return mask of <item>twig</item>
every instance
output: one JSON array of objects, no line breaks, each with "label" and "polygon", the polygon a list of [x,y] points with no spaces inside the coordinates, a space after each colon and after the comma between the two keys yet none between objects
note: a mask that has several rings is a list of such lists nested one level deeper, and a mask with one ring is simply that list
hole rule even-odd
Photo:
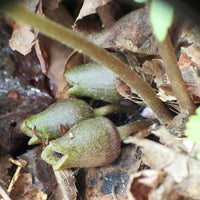
[{"label": "twig", "polygon": [[55,22],[51,21],[51,20],[30,12],[19,5],[14,3],[9,7],[4,7],[3,12],[10,17],[15,20],[29,25],[38,30],[42,33],[60,42],[81,52],[90,57],[97,62],[105,66],[111,70],[122,80],[138,94],[142,99],[153,111],[160,121],[164,124],[168,124],[172,120],[173,116],[165,106],[161,100],[157,98],[156,94],[148,84],[148,83],[141,78],[136,72],[131,70],[127,65],[118,58],[102,48],[87,40],[82,37],[76,33]]},{"label": "twig", "polygon": [[21,169],[26,165],[26,161],[21,160],[21,163],[20,160],[14,160],[13,158],[9,158],[9,161],[18,166],[17,167],[17,168],[15,172],[11,181],[7,190],[8,194],[12,191],[12,189],[20,174]]},{"label": "twig", "polygon": [[3,198],[5,200],[11,200],[11,199],[1,186],[0,187],[0,194]]},{"label": "twig", "polygon": [[43,146],[44,147],[48,146],[46,144],[40,136],[36,131],[36,127],[35,124],[32,128],[32,131],[35,136],[36,136]]}]

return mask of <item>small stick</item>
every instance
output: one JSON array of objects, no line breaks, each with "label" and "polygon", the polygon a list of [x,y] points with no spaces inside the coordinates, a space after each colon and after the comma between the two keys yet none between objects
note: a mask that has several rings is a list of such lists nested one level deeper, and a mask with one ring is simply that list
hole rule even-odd
[{"label": "small stick", "polygon": [[11,181],[7,190],[7,192],[9,195],[12,189],[20,174],[21,169],[26,165],[26,161],[22,160],[14,160],[13,158],[9,158],[9,161],[18,166]]},{"label": "small stick", "polygon": [[60,128],[62,136],[64,136],[67,132],[69,129],[70,128],[66,128],[63,124],[60,124]]},{"label": "small stick", "polygon": [[11,200],[11,199],[1,186],[0,187],[0,194],[3,198],[3,200]]},{"label": "small stick", "polygon": [[41,144],[45,147],[48,146],[46,144],[40,136],[36,131],[36,126],[35,125],[32,127],[32,131],[35,136],[40,140]]}]

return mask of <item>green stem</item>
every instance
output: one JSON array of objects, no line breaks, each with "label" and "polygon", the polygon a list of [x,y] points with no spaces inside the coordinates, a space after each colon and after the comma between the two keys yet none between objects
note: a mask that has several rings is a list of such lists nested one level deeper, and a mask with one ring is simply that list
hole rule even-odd
[{"label": "green stem", "polygon": [[94,117],[105,116],[112,113],[117,112],[126,113],[130,114],[134,112],[135,110],[135,108],[121,105],[105,105],[107,106],[103,106],[98,108],[93,109],[93,115]]},{"label": "green stem", "polygon": [[133,71],[124,63],[118,58],[108,52],[102,48],[87,40],[80,36],[74,32],[57,23],[36,14],[32,13],[25,9],[21,6],[17,4],[13,4],[12,6],[4,8],[3,12],[10,17],[15,20],[29,25],[38,30],[42,33],[60,42],[81,52],[90,57],[97,62],[107,67],[111,70],[140,96],[143,101],[150,107],[158,118],[163,124],[167,124],[171,121],[173,117],[172,115],[159,98],[157,98],[155,93],[152,89],[137,73]]},{"label": "green stem", "polygon": [[187,90],[186,84],[185,84],[180,71],[177,61],[174,51],[169,35],[167,33],[167,35],[166,39],[162,42],[157,41],[158,45],[159,52],[161,56],[164,63],[165,69],[175,96],[176,97],[180,107],[182,111],[183,111],[187,110],[190,115],[195,113],[196,106],[194,104],[191,99]]},{"label": "green stem", "polygon": [[128,124],[126,124],[122,126],[117,127],[117,129],[121,138],[121,140],[122,140],[126,138],[134,132],[137,132],[143,129],[148,127],[153,124],[153,120],[148,119],[144,119],[146,120],[135,121]]}]

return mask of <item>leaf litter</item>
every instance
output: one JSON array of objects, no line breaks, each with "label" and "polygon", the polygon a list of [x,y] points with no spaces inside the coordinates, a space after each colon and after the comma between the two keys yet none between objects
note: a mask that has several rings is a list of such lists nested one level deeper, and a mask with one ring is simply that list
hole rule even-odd
[{"label": "leaf litter", "polygon": [[[168,127],[156,126],[139,132],[137,136],[127,138],[123,142],[122,152],[119,158],[111,165],[90,169],[80,169],[77,174],[70,169],[63,172],[54,172],[40,157],[41,148],[30,149],[22,154],[17,154],[18,159],[25,159],[28,163],[19,176],[11,193],[11,199],[48,199],[75,199],[120,199],[139,200],[148,199],[152,200],[163,199],[200,199],[199,182],[200,178],[199,170],[200,164],[196,157],[197,146],[187,139],[184,134],[185,124],[188,119],[187,113],[179,113],[180,111],[166,75],[161,58],[160,59],[146,9],[142,8],[128,11],[124,9],[123,5],[110,0],[104,1],[99,0],[95,2],[85,1],[80,10],[81,1],[67,6],[59,1],[44,1],[40,13],[70,28],[102,47],[115,52],[119,52],[126,58],[126,62],[154,88],[159,98],[174,112],[178,114]],[[16,22],[9,46],[20,53],[10,51],[8,46],[4,45],[4,54],[1,53],[3,58],[7,58],[6,63],[2,68],[3,72],[1,76],[1,104],[2,109],[1,114],[1,139],[0,146],[5,156],[1,156],[0,164],[1,168],[0,184],[6,192],[11,178],[9,172],[12,165],[8,162],[9,154],[14,154],[26,140],[19,129],[20,122],[27,116],[42,110],[57,99],[69,98],[64,94],[69,88],[63,74],[68,68],[85,63],[89,59],[75,51],[72,55],[72,50],[34,31],[30,27],[22,25]],[[178,39],[172,35],[177,31],[175,27],[170,33],[177,46],[179,66],[190,95],[195,103],[199,103],[199,65],[199,51],[200,47],[199,36],[199,28],[186,23],[182,33]],[[116,84],[119,93],[130,101],[145,106],[138,96],[121,80],[117,79]],[[31,12],[37,12],[41,1],[35,0],[33,1],[24,1]],[[18,146],[13,145],[12,137],[5,137],[2,132],[11,133],[22,141]],[[78,10],[76,17],[69,12],[72,8]],[[118,121],[124,121],[123,116],[112,118]],[[152,111],[147,111],[146,117],[153,116]],[[46,70],[48,81],[41,72]],[[111,12],[110,6],[116,8],[117,12]],[[16,74],[14,61],[18,63]],[[31,109],[27,104],[32,101]],[[32,45],[36,46],[36,55]],[[11,82],[16,82],[19,86],[17,87]],[[124,117],[128,117],[134,119],[135,115]],[[32,59],[39,61],[33,63]],[[110,20],[105,20],[107,15]],[[7,34],[4,40],[8,40]],[[19,53],[27,56],[22,57]]]}]

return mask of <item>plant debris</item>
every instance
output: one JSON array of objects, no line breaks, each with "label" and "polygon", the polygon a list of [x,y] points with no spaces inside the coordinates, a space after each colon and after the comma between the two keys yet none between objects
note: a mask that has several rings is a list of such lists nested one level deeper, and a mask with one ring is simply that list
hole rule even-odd
[{"label": "plant debris", "polygon": [[[57,199],[68,200],[103,200],[161,200],[165,199],[180,200],[191,200],[200,198],[200,163],[196,155],[200,145],[194,143],[185,136],[185,125],[189,118],[188,112],[180,109],[166,72],[152,29],[147,9],[141,4],[131,1],[98,0],[94,1],[86,0],[67,1],[55,0],[24,0],[20,3],[31,12],[50,19],[70,29],[110,52],[125,63],[153,88],[156,95],[174,115],[174,119],[167,126],[155,124],[123,140],[121,144],[121,154],[113,163],[101,167],[81,169],[64,169],[58,172],[41,159],[42,146],[35,146],[30,148],[27,144],[28,139],[20,129],[22,121],[29,116],[42,111],[55,101],[70,98],[80,98],[88,103],[93,109],[112,104],[98,99],[70,95],[66,92],[72,90],[72,85],[68,83],[64,74],[78,66],[86,66],[93,61],[82,52],[78,52],[40,33],[27,25],[11,21],[5,17],[0,18],[0,75],[0,196],[6,200],[24,200],[28,199],[39,200],[52,200]],[[198,105],[200,101],[200,31],[199,27],[175,14],[173,24],[169,31],[181,74],[193,103]],[[117,104],[126,106],[134,109],[134,113],[113,113],[106,116],[117,126],[145,118],[156,118],[155,114],[127,84],[118,77],[114,78],[113,86],[122,97]],[[61,131],[63,135],[67,132],[66,127],[61,123]],[[72,141],[75,135],[71,132],[68,136]],[[95,85],[91,83],[86,83],[94,89]],[[8,160],[13,156],[12,163]]]}]

